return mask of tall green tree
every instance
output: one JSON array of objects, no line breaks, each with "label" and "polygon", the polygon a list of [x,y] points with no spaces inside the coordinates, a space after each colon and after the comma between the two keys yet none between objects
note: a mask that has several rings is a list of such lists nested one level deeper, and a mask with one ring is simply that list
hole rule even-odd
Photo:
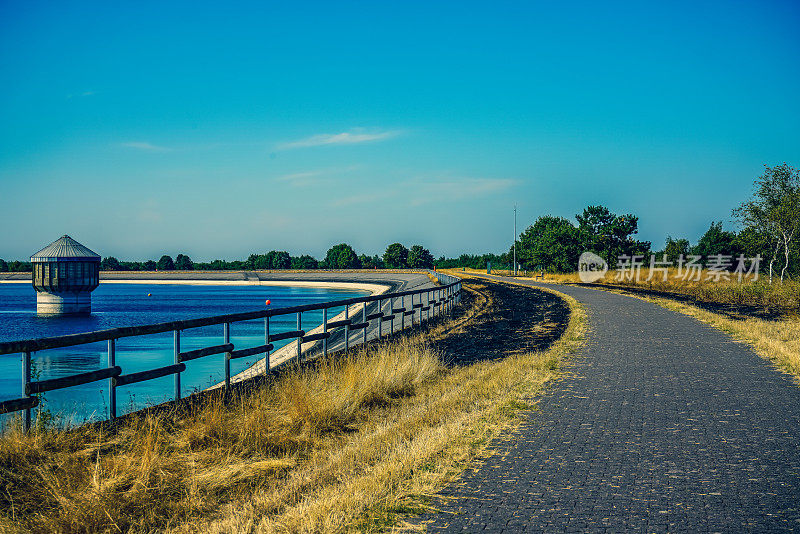
[{"label": "tall green tree", "polygon": [[353,248],[347,244],[344,243],[333,246],[328,250],[324,261],[326,269],[356,269],[360,267],[360,262],[358,257]]},{"label": "tall green tree", "polygon": [[723,230],[722,222],[712,222],[709,228],[692,249],[693,254],[702,256],[707,265],[709,257],[720,254],[725,255],[729,255],[735,258],[740,252],[736,246],[736,235],[732,232]]},{"label": "tall green tree", "polygon": [[102,259],[100,269],[106,271],[116,271],[121,270],[121,265],[117,258],[113,257],[107,257]]},{"label": "tall green tree", "polygon": [[271,269],[271,258],[266,254],[251,254],[246,261],[247,268],[251,270],[267,270]]},{"label": "tall green tree", "polygon": [[765,166],[765,172],[755,180],[755,191],[751,199],[742,204],[732,212],[747,226],[751,226],[770,237],[774,247],[772,257],[769,263],[769,278],[771,283],[773,275],[773,265],[779,253],[783,251],[783,265],[780,278],[782,282],[790,265],[795,246],[795,241],[800,231],[800,171],[785,163],[774,167]]},{"label": "tall green tree", "polygon": [[571,272],[576,270],[578,266],[578,259],[581,253],[578,229],[569,221],[563,217],[549,216],[541,216],[521,234],[517,246],[517,260],[526,270],[533,270],[542,269],[549,272]]},{"label": "tall green tree", "polygon": [[433,267],[434,263],[434,258],[428,249],[425,248],[421,245],[413,245],[408,252],[407,261],[408,267],[415,268],[425,268],[429,269]]},{"label": "tall green tree", "polygon": [[188,255],[178,254],[175,260],[175,270],[193,270],[194,266],[192,261]]},{"label": "tall green tree", "polygon": [[679,239],[674,239],[669,235],[666,240],[664,252],[667,256],[667,260],[674,263],[678,261],[681,256],[685,257],[689,254],[690,248],[690,242],[686,239],[681,238]]},{"label": "tall green tree", "polygon": [[359,257],[360,263],[362,268],[367,269],[381,269],[385,267],[382,258],[378,255],[368,256],[365,254],[361,254]]},{"label": "tall green tree", "polygon": [[32,272],[32,264],[29,262],[24,262],[16,260],[8,263],[8,267],[10,272]]},{"label": "tall green tree", "polygon": [[616,265],[618,257],[622,255],[648,255],[650,248],[650,242],[635,240],[632,236],[638,233],[638,217],[632,214],[616,215],[604,206],[589,206],[580,214],[576,215],[579,225],[579,233],[581,245],[584,251],[594,252],[605,259],[612,268]]},{"label": "tall green tree", "polygon": [[310,255],[301,255],[300,257],[291,257],[291,269],[298,270],[312,270],[318,268],[318,261]]},{"label": "tall green tree", "polygon": [[393,269],[400,268],[406,268],[408,265],[408,257],[409,253],[408,249],[399,243],[393,243],[388,246],[383,256],[383,260],[387,268]]},{"label": "tall green tree", "polygon": [[0,259],[0,272],[8,272],[9,268],[7,263],[2,259]]},{"label": "tall green tree", "polygon": [[172,258],[168,255],[163,255],[158,261],[157,266],[157,270],[162,271],[168,271],[175,270],[175,266]]},{"label": "tall green tree", "polygon": [[279,270],[291,269],[291,258],[287,251],[271,251],[272,257],[271,261],[272,269]]},{"label": "tall green tree", "polygon": [[246,268],[254,270],[283,270],[292,268],[292,260],[288,252],[272,250],[265,254],[251,254],[244,263]]}]

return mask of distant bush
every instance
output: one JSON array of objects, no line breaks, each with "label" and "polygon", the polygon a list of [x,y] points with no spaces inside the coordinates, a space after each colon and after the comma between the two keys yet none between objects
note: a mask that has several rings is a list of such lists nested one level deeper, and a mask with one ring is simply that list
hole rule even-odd
[{"label": "distant bush", "polygon": [[291,268],[297,270],[310,270],[317,269],[319,263],[316,259],[309,255],[301,255],[300,257],[291,257]]},{"label": "distant bush", "polygon": [[420,245],[413,245],[409,251],[408,256],[408,266],[412,268],[432,268],[434,265],[434,259],[429,250]]},{"label": "distant bush", "polygon": [[180,270],[193,270],[193,263],[191,259],[186,255],[182,254],[178,254],[175,260],[175,269]]},{"label": "distant bush", "polygon": [[32,267],[30,262],[12,261],[8,263],[8,271],[13,272],[32,272]]},{"label": "distant bush", "polygon": [[172,258],[168,255],[163,255],[159,260],[157,264],[157,270],[162,271],[168,271],[175,270],[175,266]]},{"label": "distant bush", "polygon": [[408,267],[408,260],[409,250],[400,243],[394,243],[388,246],[383,256],[383,260],[387,268],[404,268]]},{"label": "distant bush", "polygon": [[329,249],[324,260],[324,268],[333,269],[356,269],[361,267],[361,263],[353,248],[347,244],[343,243],[334,246]]}]

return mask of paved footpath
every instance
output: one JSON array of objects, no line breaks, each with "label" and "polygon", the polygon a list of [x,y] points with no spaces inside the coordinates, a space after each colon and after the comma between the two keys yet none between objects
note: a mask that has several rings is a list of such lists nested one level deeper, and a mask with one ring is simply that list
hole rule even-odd
[{"label": "paved footpath", "polygon": [[693,319],[641,300],[597,290],[568,286],[548,286],[573,296],[586,306],[590,329],[586,344],[567,378],[554,385],[539,403],[540,410],[530,412],[519,433],[494,445],[497,453],[473,471],[469,471],[441,494],[445,499],[434,504],[443,512],[423,517],[429,532],[581,532],[585,531],[700,532],[800,531],[800,389],[789,377],[778,372],[743,344],[736,343],[724,334]]}]

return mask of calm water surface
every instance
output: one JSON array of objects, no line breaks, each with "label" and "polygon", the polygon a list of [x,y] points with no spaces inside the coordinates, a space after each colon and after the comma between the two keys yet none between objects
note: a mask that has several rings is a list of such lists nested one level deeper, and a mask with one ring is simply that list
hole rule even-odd
[{"label": "calm water surface", "polygon": [[[0,284],[0,342],[47,337],[126,326],[139,325],[265,309],[265,299],[270,299],[273,308],[337,300],[369,294],[364,292],[314,288],[297,288],[277,286],[211,286],[144,284],[101,284],[92,294],[93,314],[88,317],[45,318],[36,316],[35,292],[30,284]],[[107,379],[94,383],[45,393],[43,406],[69,424],[107,417]],[[38,379],[55,378],[107,367],[107,341],[39,352],[32,357]],[[161,334],[123,338],[116,342],[116,362],[125,374],[173,364],[173,334],[168,332]],[[171,399],[173,392],[173,375],[117,388],[118,414]],[[181,376],[184,396],[196,389],[203,389],[224,379],[223,355],[219,354],[187,362],[187,369]],[[22,397],[20,355],[0,355],[0,400]],[[231,324],[231,341],[237,349],[264,344],[264,320],[259,320]],[[222,324],[182,331],[181,351],[223,343]],[[275,333],[296,328],[296,316],[270,318],[270,331]],[[307,330],[321,324],[322,311],[303,313],[303,328]],[[259,356],[230,361],[232,374],[242,371],[257,361]],[[0,427],[8,422],[10,415],[0,415]],[[277,348],[291,341],[276,342]],[[329,311],[331,317],[343,309]]]}]

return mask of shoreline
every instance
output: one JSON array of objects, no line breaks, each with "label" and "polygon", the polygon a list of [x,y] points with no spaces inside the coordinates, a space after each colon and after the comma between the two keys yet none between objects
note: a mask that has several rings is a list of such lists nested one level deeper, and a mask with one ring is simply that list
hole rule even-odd
[{"label": "shoreline", "polygon": [[[392,286],[381,284],[362,282],[317,281],[303,280],[239,280],[179,279],[175,280],[161,279],[113,279],[111,280],[101,280],[99,285],[112,284],[153,285],[186,285],[209,286],[270,286],[295,287],[368,291],[372,295],[384,293]],[[31,284],[31,280],[0,280],[0,284]]]}]

